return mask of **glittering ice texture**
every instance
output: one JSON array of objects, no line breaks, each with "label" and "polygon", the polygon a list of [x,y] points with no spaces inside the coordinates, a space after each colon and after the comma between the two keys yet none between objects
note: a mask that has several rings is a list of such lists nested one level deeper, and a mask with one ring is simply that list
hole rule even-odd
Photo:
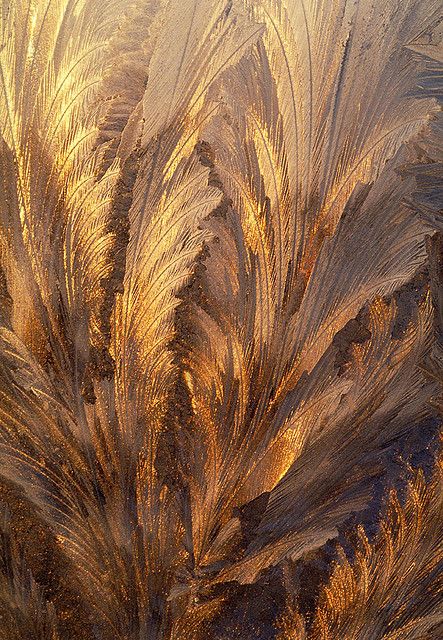
[{"label": "glittering ice texture", "polygon": [[443,478],[440,444],[443,370],[443,219],[441,215],[441,32],[438,0],[0,0],[0,640],[435,640],[442,636]]}]

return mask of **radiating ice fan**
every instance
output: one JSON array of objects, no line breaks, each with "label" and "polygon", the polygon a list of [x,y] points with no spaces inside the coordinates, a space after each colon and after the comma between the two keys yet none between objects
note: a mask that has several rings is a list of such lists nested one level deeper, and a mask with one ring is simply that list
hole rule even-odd
[{"label": "radiating ice fan", "polygon": [[0,640],[90,640],[223,639],[430,640],[442,632],[440,431],[443,343],[441,165],[439,2],[430,0],[133,0],[2,0],[0,20]]}]

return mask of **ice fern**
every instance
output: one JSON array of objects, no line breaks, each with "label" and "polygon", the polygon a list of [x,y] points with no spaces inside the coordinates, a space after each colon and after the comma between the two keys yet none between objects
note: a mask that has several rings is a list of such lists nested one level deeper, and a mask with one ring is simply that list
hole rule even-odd
[{"label": "ice fern", "polygon": [[443,634],[440,428],[443,405],[443,224],[441,214],[441,5],[435,0],[133,0],[0,0],[0,640],[253,640],[355,640],[434,639]]}]

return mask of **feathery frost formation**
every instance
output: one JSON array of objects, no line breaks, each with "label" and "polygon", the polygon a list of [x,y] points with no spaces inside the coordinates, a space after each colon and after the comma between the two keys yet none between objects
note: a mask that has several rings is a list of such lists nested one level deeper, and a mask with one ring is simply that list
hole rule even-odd
[{"label": "feathery frost formation", "polygon": [[1,0],[0,31],[0,640],[236,640],[432,640],[443,634],[442,573],[443,554],[441,457],[439,446],[443,374],[443,224],[441,214],[441,35],[438,0],[133,0]]}]

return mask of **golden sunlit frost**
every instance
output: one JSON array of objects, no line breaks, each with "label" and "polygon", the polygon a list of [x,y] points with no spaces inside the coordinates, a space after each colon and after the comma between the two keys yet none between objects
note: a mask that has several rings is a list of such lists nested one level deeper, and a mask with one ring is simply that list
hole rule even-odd
[{"label": "golden sunlit frost", "polygon": [[[431,475],[442,404],[442,228],[438,205],[440,115],[438,107],[438,2],[331,0],[82,0],[3,0],[0,10],[0,474],[0,593],[0,639],[72,640],[241,639],[430,638],[442,622],[438,599],[440,475]],[[409,474],[405,497],[389,488],[399,480],[397,457]],[[324,558],[316,580],[305,579],[308,566]],[[371,513],[376,495],[388,506],[381,516]],[[326,542],[340,539],[338,557],[332,558]],[[348,536],[354,556],[346,551],[342,536]],[[371,519],[372,538],[362,524]]]},{"label": "golden sunlit frost", "polygon": [[375,540],[370,543],[362,527],[358,530],[354,561],[349,562],[343,551],[328,583],[320,597],[319,606],[313,626],[313,637],[325,639],[397,638],[414,639],[426,637],[441,620],[441,564],[443,556],[442,537],[443,497],[441,459],[428,486],[421,471],[407,484],[406,497],[403,504],[394,490],[390,494],[386,513]]},{"label": "golden sunlit frost", "polygon": [[421,470],[408,481],[404,500],[393,489],[390,493],[378,534],[371,541],[361,526],[355,533],[351,560],[340,546],[331,577],[320,593],[318,605],[312,624],[308,628],[293,603],[289,602],[279,622],[279,640],[334,640],[418,639],[434,637],[441,619],[441,565],[443,556],[442,539],[442,469],[440,459],[428,484]]}]

